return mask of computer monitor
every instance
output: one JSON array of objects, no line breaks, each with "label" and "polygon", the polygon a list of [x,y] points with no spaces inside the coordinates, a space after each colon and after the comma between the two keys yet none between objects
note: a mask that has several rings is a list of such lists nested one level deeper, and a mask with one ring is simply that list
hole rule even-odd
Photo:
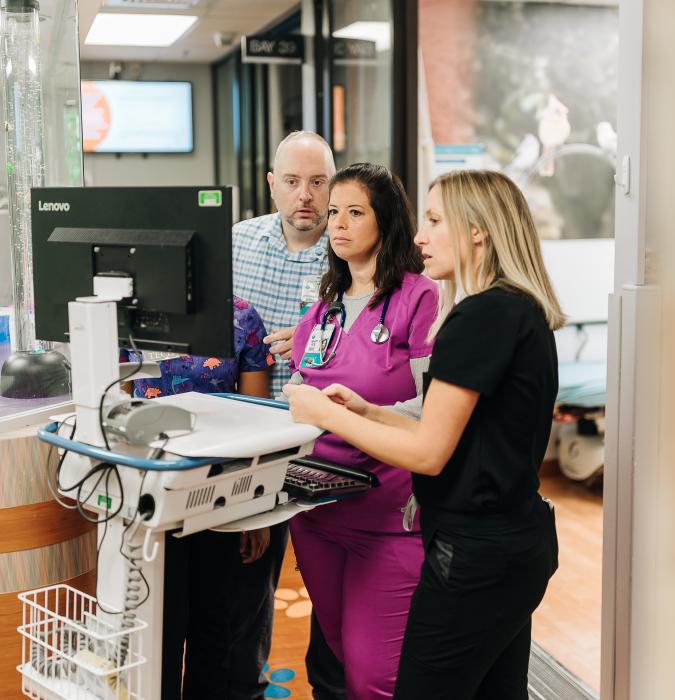
[{"label": "computer monitor", "polygon": [[32,193],[32,232],[36,337],[46,341],[69,341],[68,302],[95,294],[104,295],[122,289],[124,298],[118,302],[118,330],[120,346],[128,345],[130,332],[138,349],[227,358],[233,357],[233,324],[231,250],[232,204],[231,187],[96,187],[70,188],[33,188]]}]

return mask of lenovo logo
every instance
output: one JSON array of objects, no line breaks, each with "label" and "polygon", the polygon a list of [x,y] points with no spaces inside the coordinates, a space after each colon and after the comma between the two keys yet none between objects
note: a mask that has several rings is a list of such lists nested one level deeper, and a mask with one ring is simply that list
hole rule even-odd
[{"label": "lenovo logo", "polygon": [[42,202],[40,199],[38,202],[38,210],[48,212],[66,212],[70,211],[70,203],[66,202]]}]

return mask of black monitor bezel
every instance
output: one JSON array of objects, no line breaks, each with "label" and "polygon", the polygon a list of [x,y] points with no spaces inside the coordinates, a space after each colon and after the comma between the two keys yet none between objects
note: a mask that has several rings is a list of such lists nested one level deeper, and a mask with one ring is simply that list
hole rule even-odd
[{"label": "black monitor bezel", "polygon": [[[68,342],[67,303],[80,296],[90,296],[93,292],[93,243],[56,243],[48,241],[55,229],[97,229],[195,231],[193,256],[195,293],[193,313],[173,314],[170,318],[173,336],[158,340],[133,333],[139,348],[228,359],[234,357],[231,226],[232,222],[232,187],[134,187],[36,188],[32,189],[32,237],[36,335],[42,341]],[[199,191],[221,191],[222,207],[198,206]],[[127,346],[124,307],[130,307],[127,302],[118,304],[118,330],[121,346]],[[68,203],[68,211],[46,211],[40,209],[40,202]],[[221,327],[223,332],[213,335]]]}]

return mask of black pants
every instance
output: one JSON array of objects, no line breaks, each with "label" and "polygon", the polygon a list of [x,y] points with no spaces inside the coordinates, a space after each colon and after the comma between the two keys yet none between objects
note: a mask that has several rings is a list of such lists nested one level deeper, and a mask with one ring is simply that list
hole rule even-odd
[{"label": "black pants", "polygon": [[274,604],[274,592],[278,582],[288,537],[286,524],[271,528],[270,546],[262,558],[251,564],[243,564],[239,552],[239,534],[205,531],[179,540],[167,534],[166,549],[162,678],[162,700],[178,700],[181,696],[181,679],[184,642],[185,646],[185,670],[182,695],[183,700],[262,700],[267,683],[262,676],[262,670],[270,652]]},{"label": "black pants", "polygon": [[531,636],[531,615],[542,599],[549,579],[557,567],[557,544],[554,516],[546,503],[540,501],[527,524],[490,532],[466,528],[449,533],[437,530],[425,538],[427,551],[420,582],[413,597],[402,650],[394,698],[404,700],[527,700],[527,681]]},{"label": "black pants", "polygon": [[312,693],[314,700],[346,700],[346,693],[344,671],[344,667],[326,642],[315,614],[312,611],[310,627],[310,638],[306,658],[306,665],[308,680],[312,688]]}]

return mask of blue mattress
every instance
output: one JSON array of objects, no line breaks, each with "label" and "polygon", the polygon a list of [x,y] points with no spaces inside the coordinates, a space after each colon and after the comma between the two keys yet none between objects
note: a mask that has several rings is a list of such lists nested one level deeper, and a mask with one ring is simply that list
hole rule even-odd
[{"label": "blue mattress", "polygon": [[606,362],[564,362],[559,364],[559,390],[557,398],[557,403],[588,408],[605,406],[606,400]]}]

